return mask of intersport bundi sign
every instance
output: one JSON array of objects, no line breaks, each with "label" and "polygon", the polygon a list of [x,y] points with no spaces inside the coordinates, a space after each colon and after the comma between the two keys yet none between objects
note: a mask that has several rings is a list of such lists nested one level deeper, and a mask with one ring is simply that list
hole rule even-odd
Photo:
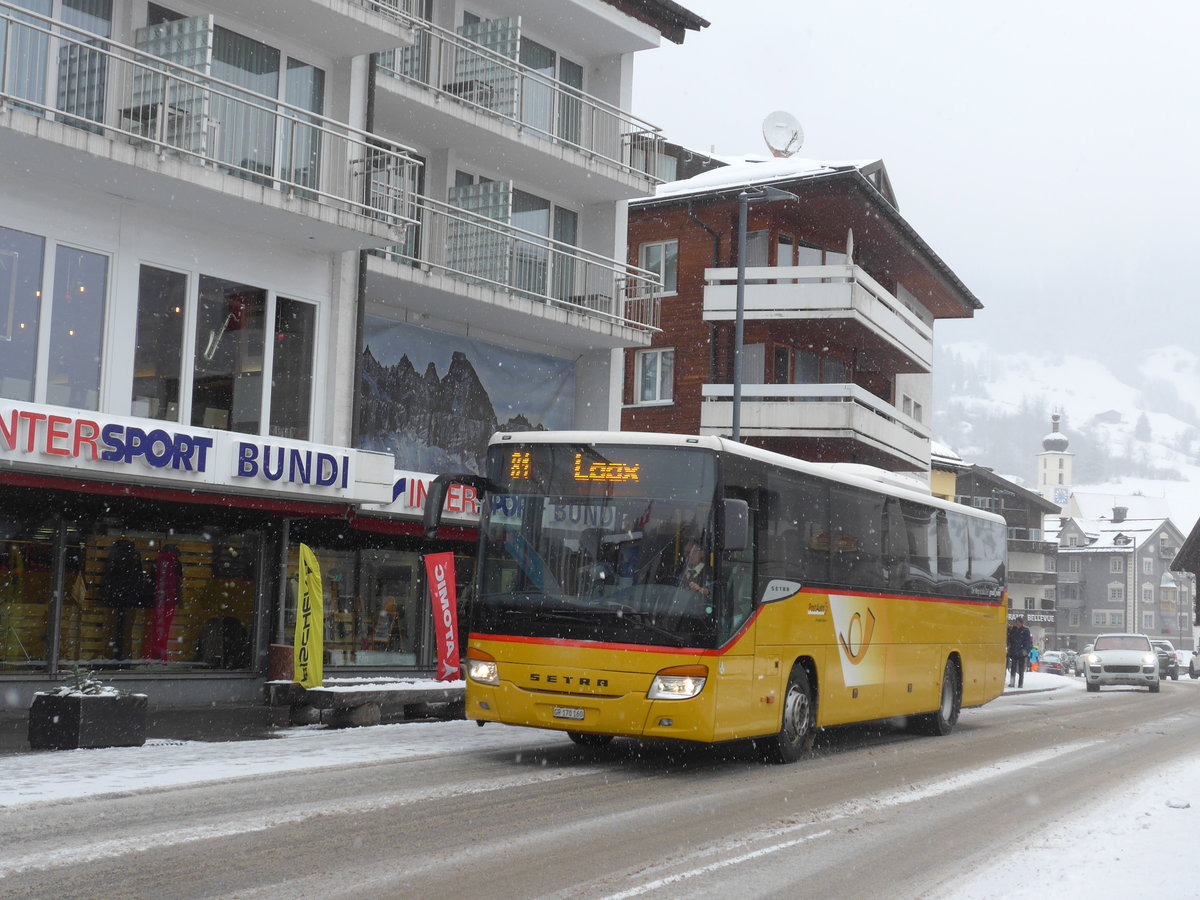
[{"label": "intersport bundi sign", "polygon": [[290,494],[316,494],[350,500],[376,501],[386,496],[391,484],[391,464],[386,464],[386,473],[364,485],[356,477],[361,451],[212,430],[90,414],[79,415],[70,410],[31,404],[7,404],[0,400],[0,460],[44,470],[65,470],[74,475],[110,476],[122,480],[149,481]]}]

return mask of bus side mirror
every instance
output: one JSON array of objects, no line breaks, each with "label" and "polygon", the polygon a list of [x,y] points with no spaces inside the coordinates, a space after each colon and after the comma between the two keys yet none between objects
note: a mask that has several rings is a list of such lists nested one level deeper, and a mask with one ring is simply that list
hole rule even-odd
[{"label": "bus side mirror", "polygon": [[423,515],[424,537],[428,539],[435,539],[440,522],[449,485],[453,483],[463,484],[474,488],[481,501],[488,491],[495,491],[495,484],[485,477],[472,474],[440,474],[431,482],[426,493]]},{"label": "bus side mirror", "polygon": [[724,538],[723,551],[741,551],[747,548],[749,544],[749,509],[747,501],[727,498],[723,502],[724,520],[723,534]]}]

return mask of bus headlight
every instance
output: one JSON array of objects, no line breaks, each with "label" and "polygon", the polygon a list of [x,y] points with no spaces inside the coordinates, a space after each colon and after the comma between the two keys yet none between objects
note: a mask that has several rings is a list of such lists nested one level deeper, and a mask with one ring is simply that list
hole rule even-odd
[{"label": "bus headlight", "polygon": [[707,667],[698,666],[681,666],[664,669],[654,676],[647,697],[652,700],[690,699],[696,696],[702,691],[707,679]]},{"label": "bus headlight", "polygon": [[486,658],[478,651],[472,651],[472,655],[467,658],[467,674],[469,679],[482,684],[499,685],[498,667],[496,661],[490,657]]}]

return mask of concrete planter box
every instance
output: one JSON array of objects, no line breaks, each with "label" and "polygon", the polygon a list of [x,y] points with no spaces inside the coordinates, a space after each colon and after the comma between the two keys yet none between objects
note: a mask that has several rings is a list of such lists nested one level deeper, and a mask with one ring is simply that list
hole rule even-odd
[{"label": "concrete planter box", "polygon": [[29,712],[28,737],[31,749],[71,749],[142,746],[146,740],[147,698],[145,694],[111,695],[59,695],[40,693],[35,696]]}]

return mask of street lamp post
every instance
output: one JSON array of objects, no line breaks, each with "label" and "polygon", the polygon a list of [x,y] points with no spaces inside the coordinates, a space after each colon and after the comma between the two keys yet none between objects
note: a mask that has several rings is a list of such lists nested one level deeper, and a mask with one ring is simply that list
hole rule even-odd
[{"label": "street lamp post", "polygon": [[739,192],[737,265],[734,368],[734,387],[732,417],[732,439],[740,442],[740,431],[742,388],[742,368],[741,363],[743,348],[744,328],[745,281],[748,205],[752,202],[771,202],[788,199],[799,200],[796,194],[769,186],[760,186]]}]

